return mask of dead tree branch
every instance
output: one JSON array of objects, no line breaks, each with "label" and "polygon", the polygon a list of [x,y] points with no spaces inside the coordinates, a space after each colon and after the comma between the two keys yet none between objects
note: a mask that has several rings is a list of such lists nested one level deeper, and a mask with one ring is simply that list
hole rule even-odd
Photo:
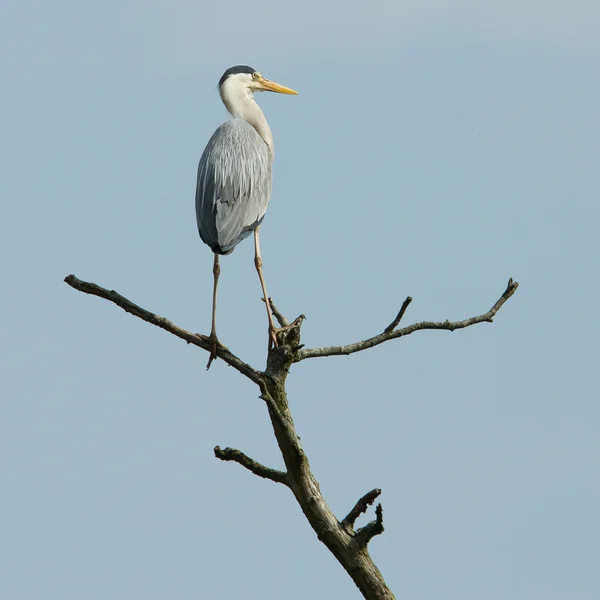
[{"label": "dead tree branch", "polygon": [[[396,330],[412,299],[407,297],[394,320],[380,335],[345,346],[305,349],[300,342],[300,332],[304,316],[300,316],[290,323],[269,299],[274,314],[282,328],[277,332],[278,347],[269,350],[266,371],[258,371],[221,345],[217,347],[217,355],[240,373],[255,383],[260,388],[260,396],[265,402],[275,436],[285,464],[286,471],[272,469],[257,462],[237,449],[214,447],[215,456],[221,460],[236,462],[257,476],[285,485],[291,490],[317,536],[333,554],[356,584],[366,600],[394,600],[394,596],[368,553],[367,546],[371,539],[384,531],[382,505],[378,504],[375,511],[375,519],[355,532],[354,525],[360,514],[364,513],[382,491],[376,488],[364,495],[341,522],[334,515],[321,493],[319,485],[311,471],[308,459],[302,447],[292,417],[285,389],[286,378],[293,363],[309,358],[348,354],[364,350],[387,341],[424,329],[437,329],[453,331],[483,322],[491,322],[500,308],[516,291],[518,284],[511,279],[505,292],[489,311],[479,316],[456,322],[421,322]],[[65,280],[74,289],[106,299],[133,315],[166,331],[206,351],[210,351],[210,341],[207,336],[192,333],[179,327],[168,320],[142,308],[117,293],[69,275]]]},{"label": "dead tree branch", "polygon": [[384,333],[388,333],[394,330],[399,324],[407,309],[409,305],[412,301],[412,297],[408,296],[403,303],[400,310],[395,318],[389,326],[385,328]]},{"label": "dead tree branch", "polygon": [[[481,315],[469,318],[462,321],[452,321],[436,322],[426,321],[413,324],[400,329],[395,330],[396,318],[392,323],[383,333],[367,339],[343,346],[333,346],[318,348],[308,348],[300,350],[296,355],[295,362],[311,358],[342,355],[347,355],[368,349],[388,341],[408,335],[420,330],[443,330],[452,331],[469,327],[484,322],[493,322],[493,318],[503,305],[514,293],[519,285],[510,278],[506,289],[502,295],[489,311]],[[401,309],[397,317],[398,323],[403,314]],[[407,301],[404,302],[408,306]]]},{"label": "dead tree branch", "polygon": [[252,459],[240,451],[232,448],[221,449],[218,445],[214,449],[215,458],[225,461],[231,461],[236,462],[257,476],[279,483],[287,485],[287,475],[285,472],[270,468],[263,465]]},{"label": "dead tree branch", "polygon": [[370,491],[362,497],[361,497],[353,508],[343,520],[341,525],[353,527],[358,517],[363,513],[365,513],[368,508],[381,493],[381,489],[376,488]]},{"label": "dead tree branch", "polygon": [[378,504],[376,508],[376,519],[370,522],[364,527],[357,531],[355,538],[359,546],[366,547],[373,537],[384,532],[383,521],[383,512],[382,505]]},{"label": "dead tree branch", "polygon": [[289,326],[289,322],[287,319],[278,309],[271,298],[269,298],[269,303],[273,314],[281,327],[285,327]]},{"label": "dead tree branch", "polygon": [[[195,334],[181,328],[166,319],[140,307],[113,290],[108,290],[95,284],[81,280],[73,275],[69,275],[63,280],[69,285],[79,291],[100,297],[112,302],[127,312],[147,322],[157,326],[187,342],[210,352],[210,341],[208,337],[200,334]],[[216,348],[218,357],[258,385],[262,383],[261,373],[256,370],[229,351],[226,347],[220,345]]]}]

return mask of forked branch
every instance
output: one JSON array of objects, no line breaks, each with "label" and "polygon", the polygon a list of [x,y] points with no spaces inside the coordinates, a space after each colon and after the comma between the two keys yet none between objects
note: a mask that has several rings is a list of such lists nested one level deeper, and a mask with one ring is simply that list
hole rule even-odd
[{"label": "forked branch", "polygon": [[365,547],[373,537],[384,532],[383,521],[383,512],[382,505],[378,504],[375,511],[376,519],[370,522],[364,527],[357,531],[355,538],[360,547]]},{"label": "forked branch", "polygon": [[[259,386],[261,398],[265,401],[273,429],[287,470],[281,471],[264,466],[236,449],[215,447],[215,456],[221,460],[236,462],[257,476],[285,485],[292,491],[307,519],[317,535],[342,565],[367,600],[394,600],[394,596],[365,548],[371,539],[384,531],[382,505],[378,504],[375,511],[375,519],[357,531],[353,529],[357,519],[382,492],[378,489],[371,490],[358,501],[342,522],[338,521],[320,492],[320,487],[311,471],[307,456],[304,452],[294,425],[285,389],[286,378],[292,364],[308,358],[349,354],[425,329],[437,329],[453,331],[483,322],[491,322],[500,308],[516,291],[518,284],[511,279],[505,292],[487,313],[461,321],[422,322],[397,329],[411,301],[410,297],[406,298],[394,320],[377,336],[345,346],[304,349],[300,343],[300,332],[304,315],[290,323],[269,298],[273,313],[282,327],[278,332],[278,347],[269,350],[266,371],[258,371],[240,359],[223,346],[217,346],[217,356]],[[142,308],[117,293],[69,275],[65,280],[74,289],[106,299],[139,318],[161,328],[195,346],[210,352],[211,345],[209,337],[184,330],[168,320]]]},{"label": "forked branch", "polygon": [[420,330],[443,330],[452,331],[472,326],[484,322],[493,322],[493,318],[503,305],[514,293],[519,285],[511,278],[505,291],[489,311],[483,314],[460,321],[449,321],[439,322],[425,321],[413,324],[400,329],[395,329],[411,300],[410,297],[406,299],[397,317],[382,333],[368,339],[342,346],[333,346],[317,348],[303,348],[296,355],[295,362],[310,358],[343,355],[347,355],[368,349],[388,341],[408,335]]},{"label": "forked branch", "polygon": [[381,493],[381,489],[376,488],[370,491],[360,498],[353,508],[343,520],[341,525],[346,526],[353,527],[358,517],[368,509],[368,505],[369,507]]}]

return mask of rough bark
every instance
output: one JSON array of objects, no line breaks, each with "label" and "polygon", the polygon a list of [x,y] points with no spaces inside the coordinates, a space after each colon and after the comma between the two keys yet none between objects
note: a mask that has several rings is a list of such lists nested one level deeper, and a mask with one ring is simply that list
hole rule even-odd
[{"label": "rough bark", "polygon": [[[290,324],[269,298],[273,312],[282,328],[277,332],[278,346],[269,351],[266,368],[263,372],[253,368],[223,346],[218,347],[217,356],[259,386],[261,400],[265,402],[277,442],[283,458],[286,470],[280,471],[262,465],[236,449],[215,447],[215,456],[221,460],[236,462],[258,476],[287,486],[294,495],[300,507],[319,539],[333,554],[356,584],[366,600],[393,600],[394,596],[368,553],[368,545],[372,538],[384,532],[382,504],[378,504],[375,510],[375,519],[360,529],[355,529],[356,519],[369,508],[381,493],[380,489],[371,490],[358,500],[347,516],[340,521],[332,512],[321,493],[295,428],[286,393],[286,379],[292,364],[308,358],[351,354],[421,330],[434,329],[453,331],[484,322],[491,322],[500,308],[516,291],[518,284],[510,279],[505,291],[488,312],[462,321],[421,322],[396,330],[412,299],[408,296],[394,320],[379,335],[344,346],[331,346],[323,348],[304,349],[300,341],[303,314]],[[132,314],[190,343],[210,352],[210,340],[207,336],[190,333],[169,321],[142,308],[117,293],[69,275],[65,280],[70,286],[80,291],[98,296],[110,301]]]}]

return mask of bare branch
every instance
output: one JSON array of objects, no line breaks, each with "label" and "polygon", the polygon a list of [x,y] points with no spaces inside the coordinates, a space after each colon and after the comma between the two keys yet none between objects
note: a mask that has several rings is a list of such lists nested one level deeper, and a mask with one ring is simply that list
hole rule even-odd
[{"label": "bare branch", "polygon": [[[93,283],[80,280],[73,275],[68,275],[64,281],[76,290],[103,298],[117,305],[127,312],[172,334],[186,341],[205,350],[210,351],[210,338],[204,335],[192,333],[179,327],[164,317],[159,316],[140,307],[113,290],[107,290]],[[262,373],[256,370],[229,351],[226,347],[219,345],[217,349],[217,355],[232,367],[258,385],[264,384]]]},{"label": "bare branch", "polygon": [[236,462],[254,474],[263,478],[268,479],[274,482],[288,485],[287,476],[285,472],[270,468],[263,465],[252,459],[240,451],[232,448],[221,449],[218,445],[214,449],[215,456],[221,460]]},{"label": "bare branch", "polygon": [[383,512],[382,505],[378,504],[375,511],[376,519],[370,522],[356,533],[355,539],[359,546],[365,547],[370,541],[374,537],[383,533],[384,532],[383,519]]},{"label": "bare branch", "polygon": [[285,327],[289,325],[289,321],[287,319],[277,308],[274,303],[272,298],[269,298],[269,303],[273,314],[281,327]]},{"label": "bare branch", "polygon": [[370,506],[381,493],[381,489],[373,489],[360,498],[353,508],[343,520],[341,525],[346,526],[353,527],[357,518],[367,510],[368,506]]},{"label": "bare branch", "polygon": [[[274,430],[280,433],[281,439],[276,435],[281,442],[280,448],[283,455],[294,456],[294,464],[301,462],[304,456],[294,425],[289,408],[286,402],[279,404],[274,399],[269,390],[266,380],[270,375],[265,372],[265,381],[260,382],[261,395],[258,397],[265,402]],[[271,382],[277,389],[277,382]]]},{"label": "bare branch", "polygon": [[461,321],[451,321],[438,322],[424,321],[396,330],[385,331],[380,334],[362,341],[343,346],[335,346],[301,349],[296,355],[294,362],[299,362],[303,359],[328,356],[347,355],[368,349],[393,339],[399,338],[421,330],[443,330],[452,331],[465,328],[483,322],[493,322],[493,318],[502,306],[514,293],[518,287],[518,283],[510,279],[506,290],[490,310],[484,314]]},{"label": "bare branch", "polygon": [[408,296],[403,303],[400,310],[395,318],[389,326],[385,328],[384,333],[387,333],[394,330],[399,324],[407,309],[409,305],[412,301],[412,297]]},{"label": "bare branch", "polygon": [[[323,497],[319,485],[312,472],[294,425],[285,387],[286,379],[292,364],[309,357],[350,354],[423,329],[437,329],[453,331],[483,322],[491,322],[500,308],[516,291],[518,284],[511,279],[505,292],[487,313],[463,321],[421,322],[396,330],[412,299],[407,297],[393,322],[379,335],[350,345],[311,349],[304,349],[299,341],[303,314],[290,324],[269,299],[273,313],[282,327],[278,330],[279,346],[269,350],[266,371],[257,371],[234,355],[226,347],[218,346],[217,353],[225,362],[257,384],[267,407],[274,433],[285,464],[285,472],[263,466],[237,449],[214,447],[215,456],[221,460],[236,462],[254,474],[269,480],[286,485],[293,493],[303,512],[317,536],[335,556],[367,600],[395,600],[393,595],[366,549],[371,539],[384,531],[382,505],[378,504],[375,510],[375,519],[355,532],[356,519],[380,496],[382,490],[374,489],[364,495],[340,524]],[[184,330],[167,320],[136,305],[116,292],[107,290],[95,284],[82,281],[71,275],[64,280],[74,289],[106,299],[141,319],[163,329],[187,342],[209,351],[211,342],[209,337]]]}]

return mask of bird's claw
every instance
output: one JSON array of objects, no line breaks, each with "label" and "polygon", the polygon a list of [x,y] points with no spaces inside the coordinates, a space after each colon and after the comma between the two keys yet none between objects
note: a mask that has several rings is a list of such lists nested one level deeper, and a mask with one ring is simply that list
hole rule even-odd
[{"label": "bird's claw", "polygon": [[273,347],[277,348],[278,346],[277,335],[278,329],[273,326],[269,326],[269,339],[268,350],[270,351]]},{"label": "bird's claw", "polygon": [[210,352],[210,356],[206,368],[208,372],[213,361],[217,359],[217,346],[221,345],[218,339],[215,334],[211,334],[210,339],[211,345]]}]

